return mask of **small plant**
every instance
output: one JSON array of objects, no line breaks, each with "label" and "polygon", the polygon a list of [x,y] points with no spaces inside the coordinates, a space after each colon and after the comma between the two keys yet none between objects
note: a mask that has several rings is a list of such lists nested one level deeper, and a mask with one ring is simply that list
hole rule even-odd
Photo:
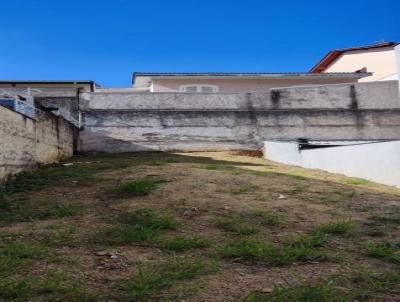
[{"label": "small plant", "polygon": [[376,258],[387,260],[387,261],[400,264],[400,252],[399,247],[388,243],[379,243],[371,242],[371,241],[366,243],[366,249],[368,256],[370,256]]},{"label": "small plant", "polygon": [[317,231],[320,232],[335,235],[341,235],[348,234],[355,230],[357,226],[352,220],[348,219],[349,220],[340,220],[323,225],[317,228]]},{"label": "small plant", "polygon": [[230,188],[228,191],[229,193],[233,195],[237,195],[244,194],[253,193],[259,189],[257,186],[253,186],[250,185],[246,186]]},{"label": "small plant", "polygon": [[323,261],[330,260],[339,261],[339,255],[327,253],[319,250],[312,246],[308,241],[303,241],[307,243],[292,242],[291,244],[287,243],[282,246],[276,246],[265,242],[255,238],[243,238],[228,243],[219,250],[219,254],[224,258],[238,258],[244,260],[255,262],[261,262],[276,265],[281,265],[290,264],[297,261],[305,262],[314,260],[319,260]]},{"label": "small plant", "polygon": [[366,185],[370,184],[370,181],[365,179],[359,178],[347,178],[343,181],[347,184],[358,185]]},{"label": "small plant", "polygon": [[164,264],[156,267],[142,266],[139,269],[139,273],[132,279],[123,283],[121,287],[128,299],[135,301],[142,301],[145,299],[149,299],[154,295],[165,289],[170,287],[178,282],[182,280],[190,280],[201,274],[207,273],[208,269],[206,264],[200,261],[175,258]]},{"label": "small plant", "polygon": [[263,225],[268,225],[273,226],[281,224],[283,219],[283,215],[282,214],[271,211],[263,210],[256,210],[249,214],[249,216],[258,219],[259,223]]},{"label": "small plant", "polygon": [[78,203],[61,203],[47,199],[26,199],[22,198],[22,199],[12,201],[0,201],[0,222],[6,223],[41,220],[52,218],[59,218],[76,216],[84,213],[85,207]]},{"label": "small plant", "polygon": [[41,277],[37,277],[29,276],[17,279],[15,278],[4,278],[0,277],[0,299],[13,300],[36,300],[39,296],[41,301],[70,301],[75,302],[94,301],[96,300],[96,296],[75,280],[63,273],[57,272],[53,272]]},{"label": "small plant", "polygon": [[350,301],[345,293],[341,292],[335,288],[332,279],[327,281],[318,283],[305,283],[299,286],[293,287],[276,287],[274,291],[270,293],[266,293],[256,292],[251,294],[242,301],[245,302],[265,302],[269,301],[280,302],[344,302]]},{"label": "small plant", "polygon": [[235,216],[231,217],[228,217],[219,219],[217,222],[217,226],[222,229],[226,231],[242,235],[249,235],[257,233],[259,231],[255,227],[247,223],[239,216]]},{"label": "small plant", "polygon": [[175,229],[180,226],[180,222],[173,216],[169,214],[162,214],[157,212],[152,209],[148,208],[143,208],[145,209],[140,209],[133,212],[126,212],[122,213],[118,216],[118,220],[120,223],[138,226],[140,226],[144,228],[148,228],[153,230],[164,229],[162,230],[169,229]]},{"label": "small plant", "polygon": [[167,239],[162,243],[162,247],[168,250],[181,252],[184,251],[191,249],[198,248],[205,248],[209,246],[210,244],[209,240],[203,237],[197,236],[188,237],[182,236],[175,236],[175,237]]},{"label": "small plant", "polygon": [[97,232],[89,239],[90,242],[95,244],[112,245],[122,245],[136,243],[152,243],[157,237],[159,233],[155,230],[150,228],[146,228],[141,226],[121,225],[108,228],[104,229]]},{"label": "small plant", "polygon": [[39,259],[48,256],[46,249],[39,245],[35,244],[31,244],[25,243],[21,241],[7,241],[2,243],[0,249],[0,274],[6,272],[13,270],[19,267],[30,263],[34,259]]},{"label": "small plant", "polygon": [[354,288],[353,290],[357,298],[362,298],[366,300],[371,297],[373,297],[375,293],[379,293],[390,292],[396,290],[396,286],[400,283],[400,272],[396,270],[383,273],[379,273],[373,272],[367,269],[362,269],[357,271],[355,275],[350,279]]},{"label": "small plant", "polygon": [[119,185],[112,190],[112,192],[122,197],[144,196],[155,190],[158,186],[160,182],[160,181],[153,180],[149,179],[141,179],[143,180],[138,180],[126,182]]}]

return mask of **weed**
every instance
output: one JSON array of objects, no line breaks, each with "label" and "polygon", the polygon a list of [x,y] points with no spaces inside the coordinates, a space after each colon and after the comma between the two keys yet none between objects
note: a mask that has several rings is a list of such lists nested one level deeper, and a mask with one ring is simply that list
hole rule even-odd
[{"label": "weed", "polygon": [[144,228],[148,228],[153,230],[164,229],[175,229],[180,226],[180,222],[173,216],[169,214],[162,214],[157,212],[152,209],[148,208],[144,208],[131,212],[125,212],[120,214],[117,219],[120,223],[138,226],[140,226]]},{"label": "weed", "polygon": [[399,247],[388,243],[377,243],[369,241],[365,245],[368,256],[370,256],[376,258],[387,260],[387,261],[400,264],[400,252]]},{"label": "weed", "polygon": [[28,264],[34,259],[39,259],[47,256],[47,252],[45,248],[39,245],[35,244],[31,244],[25,243],[21,241],[5,241],[0,248],[0,275],[16,269],[17,268]]},{"label": "weed", "polygon": [[120,245],[136,243],[149,243],[154,241],[158,235],[157,231],[153,229],[140,226],[123,225],[120,225],[104,229],[97,232],[89,238],[89,242],[94,244],[115,245]]},{"label": "weed", "polygon": [[366,185],[370,184],[370,181],[365,179],[359,178],[347,178],[343,181],[347,184],[356,185]]},{"label": "weed", "polygon": [[252,212],[248,215],[248,216],[252,218],[258,219],[258,222],[263,225],[270,225],[272,226],[281,224],[281,223],[283,219],[283,215],[279,213],[271,211],[263,210],[256,210]]},{"label": "weed", "polygon": [[160,182],[160,181],[153,180],[147,179],[141,179],[143,180],[138,180],[126,182],[119,185],[111,191],[121,197],[125,197],[144,196],[155,190]]},{"label": "weed", "polygon": [[256,292],[251,294],[244,299],[243,302],[262,302],[266,301],[283,302],[342,302],[349,301],[347,295],[340,291],[335,288],[332,280],[322,282],[318,283],[305,283],[299,286],[293,287],[276,287],[274,291],[270,293],[266,293]]},{"label": "weed", "polygon": [[135,301],[143,301],[143,299],[148,299],[161,291],[170,287],[180,281],[193,279],[195,277],[208,271],[207,264],[197,260],[190,260],[179,258],[175,258],[162,265],[156,266],[158,267],[140,266],[138,274],[132,279],[124,283],[121,287],[127,297]]},{"label": "weed", "polygon": [[354,294],[357,298],[367,299],[373,296],[375,292],[381,293],[394,291],[397,285],[400,284],[400,271],[395,271],[382,273],[378,273],[365,269],[360,269],[350,280],[354,288],[353,290]]},{"label": "weed", "polygon": [[176,236],[171,238],[170,238],[162,242],[162,247],[168,250],[181,252],[184,251],[191,249],[198,248],[205,248],[209,246],[210,245],[210,241],[204,237],[198,236],[187,237],[183,236]]},{"label": "weed", "polygon": [[227,192],[233,195],[237,195],[244,194],[253,193],[259,189],[257,186],[253,186],[250,185],[246,186],[231,188]]},{"label": "weed", "polygon": [[77,245],[73,238],[77,231],[77,227],[74,225],[69,225],[67,226],[62,226],[61,228],[57,228],[51,232],[43,235],[41,239],[40,240],[41,243],[47,246],[73,246]]},{"label": "weed", "polygon": [[357,225],[352,220],[348,219],[346,220],[339,220],[321,226],[317,228],[317,231],[320,232],[335,235],[339,235],[348,234],[354,231],[357,227]]},{"label": "weed", "polygon": [[323,233],[319,232],[315,232],[311,235],[306,235],[308,234],[295,236],[286,240],[285,245],[292,248],[315,248],[324,247],[328,242],[328,237]]},{"label": "weed", "polygon": [[243,238],[228,243],[219,250],[219,254],[224,258],[238,258],[249,261],[261,262],[276,265],[283,265],[292,263],[296,261],[301,261],[305,262],[313,260],[319,260],[323,261],[328,260],[333,260],[337,261],[339,259],[338,255],[324,252],[317,249],[310,242],[303,239],[302,241],[294,241],[281,246],[276,246],[254,238]]},{"label": "weed", "polygon": [[95,301],[95,295],[89,291],[77,281],[63,273],[57,272],[52,272],[52,273],[39,277],[30,276],[18,279],[12,278],[0,278],[0,298],[9,300],[11,299],[22,300],[30,300],[36,297],[46,297],[46,300],[50,301],[77,301],[75,302],[91,301]]},{"label": "weed", "polygon": [[228,217],[219,219],[217,222],[217,226],[222,229],[226,231],[238,234],[244,235],[248,235],[257,233],[258,231],[255,227],[247,223],[239,216],[234,216],[232,217]]},{"label": "weed", "polygon": [[55,201],[46,199],[18,199],[20,200],[7,201],[3,201],[0,206],[1,207],[0,216],[0,222],[7,223],[40,220],[52,218],[58,218],[69,217],[83,214],[85,210],[84,206],[78,203],[59,203]]}]

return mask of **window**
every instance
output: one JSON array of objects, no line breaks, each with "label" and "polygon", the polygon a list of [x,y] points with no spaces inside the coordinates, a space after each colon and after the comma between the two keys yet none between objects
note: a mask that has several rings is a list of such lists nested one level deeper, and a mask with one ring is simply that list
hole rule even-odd
[{"label": "window", "polygon": [[214,85],[200,84],[192,84],[188,85],[182,85],[179,87],[179,91],[181,92],[190,93],[210,93],[217,92],[219,91],[219,87]]}]

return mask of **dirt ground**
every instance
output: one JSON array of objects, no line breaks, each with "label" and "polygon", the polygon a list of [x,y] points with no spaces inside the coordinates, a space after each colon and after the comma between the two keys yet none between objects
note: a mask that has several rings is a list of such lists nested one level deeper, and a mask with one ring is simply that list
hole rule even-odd
[{"label": "dirt ground", "polygon": [[[0,300],[7,301],[191,301],[271,301],[266,298],[246,300],[251,293],[258,292],[269,294],[280,287],[291,288],[308,282],[315,283],[336,279],[334,289],[346,294],[358,288],[364,293],[349,301],[400,301],[400,289],[396,281],[377,287],[367,282],[364,289],[356,280],[360,272],[368,271],[380,275],[399,272],[400,254],[400,190],[366,181],[323,172],[273,163],[249,153],[231,152],[196,152],[192,153],[141,153],[77,156],[61,164],[26,175],[24,179],[16,179],[21,185],[6,191],[5,198],[8,203],[22,204],[19,209],[4,207],[0,220],[0,252],[8,243],[16,241],[41,246],[42,254],[1,273],[1,256],[0,261]],[[122,213],[131,213],[144,208],[173,216],[180,222],[179,227],[159,231],[159,238],[164,239],[179,236],[200,236],[207,239],[209,245],[178,251],[169,250],[161,245],[146,241],[115,244],[91,240],[97,232],[114,226],[116,217]],[[333,222],[351,223],[353,228],[348,231],[327,234],[329,242],[321,249],[337,256],[325,259],[300,258],[289,263],[277,263],[238,256],[226,257],[219,252],[229,243],[246,238],[257,239],[279,247],[291,237],[312,234],[317,228]],[[185,278],[150,287],[149,294],[130,296],[124,285],[128,280],[136,280],[142,266],[156,269],[172,258],[200,259],[212,268],[190,278]],[[158,182],[157,187],[145,196],[118,196],[112,189],[122,184],[143,179]],[[17,212],[36,201],[44,207],[66,204],[76,204],[80,210],[69,212],[23,217]],[[29,285],[24,278],[41,278],[55,272],[65,274],[66,285]],[[239,223],[256,228],[252,235],[230,229],[217,221],[236,217]],[[273,223],[258,223],[250,216],[256,211],[271,213],[280,220]],[[368,253],[367,243],[386,245],[387,253]],[[80,290],[70,286],[75,282],[80,284]],[[11,220],[6,217],[8,211],[14,215]],[[29,182],[29,188],[24,188],[24,182]],[[5,284],[6,280],[14,280],[12,284]]]}]

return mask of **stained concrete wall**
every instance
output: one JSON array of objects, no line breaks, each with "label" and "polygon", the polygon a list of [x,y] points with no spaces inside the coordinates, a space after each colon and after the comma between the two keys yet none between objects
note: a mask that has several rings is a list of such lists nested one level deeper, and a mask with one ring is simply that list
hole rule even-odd
[{"label": "stained concrete wall", "polygon": [[331,172],[338,173],[353,177],[363,178],[384,184],[400,187],[400,141],[380,142],[357,144],[324,148],[299,150],[297,142],[288,142],[266,141],[264,144],[264,157],[270,160],[293,165],[300,166],[306,168],[319,169]]},{"label": "stained concrete wall", "polygon": [[0,106],[0,181],[4,180],[10,176],[21,171],[32,169],[39,164],[47,164],[56,162],[63,158],[72,156],[74,148],[74,136],[76,132],[75,128],[61,117],[57,117],[50,113],[42,112],[36,120],[27,117],[4,107]]},{"label": "stained concrete wall", "polygon": [[300,138],[320,140],[360,140],[383,139],[400,139],[400,102],[397,81],[384,82],[284,88],[273,89],[268,93],[220,94],[190,94],[168,93],[132,94],[110,93],[82,93],[80,101],[80,109],[84,114],[84,128],[80,135],[80,150],[87,151],[120,152],[150,150],[201,150],[258,149],[262,147],[262,142],[269,139],[294,140]]}]

